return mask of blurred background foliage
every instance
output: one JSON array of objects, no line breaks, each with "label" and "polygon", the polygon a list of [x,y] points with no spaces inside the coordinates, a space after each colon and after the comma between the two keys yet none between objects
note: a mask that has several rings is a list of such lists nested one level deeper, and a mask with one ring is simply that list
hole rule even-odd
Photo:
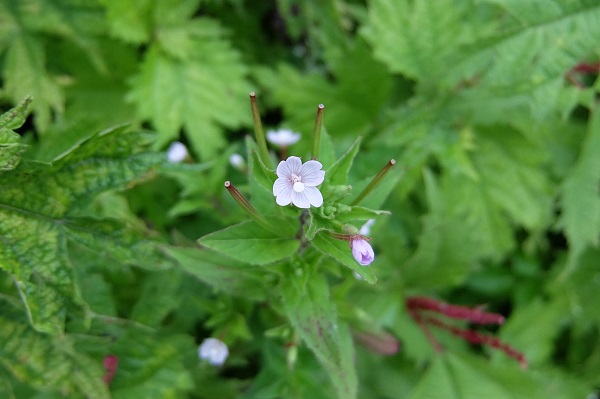
[{"label": "blurred background foliage", "polygon": [[[398,354],[379,355],[355,338],[355,360],[360,398],[590,398],[600,390],[600,115],[598,108],[600,39],[600,3],[595,0],[295,0],[0,0],[0,102],[5,110],[32,96],[28,119],[23,106],[0,124],[0,309],[0,398],[327,398],[337,396],[314,355],[298,341],[283,314],[295,311],[293,300],[272,295],[279,278],[292,279],[192,249],[196,238],[245,219],[222,185],[225,180],[235,181],[243,192],[251,193],[244,172],[229,165],[230,155],[244,152],[246,136],[253,131],[247,93],[257,91],[266,128],[288,127],[304,135],[289,151],[293,154],[309,154],[316,104],[325,103],[325,127],[339,156],[361,135],[364,139],[348,180],[358,188],[392,157],[398,162],[384,207],[392,213],[377,220],[372,231],[378,285],[370,286],[322,261],[313,273],[315,291],[325,284],[338,315],[355,333],[367,325],[371,332],[385,332],[401,342]],[[524,370],[504,353],[469,344],[442,331],[436,335],[446,350],[438,354],[405,309],[405,298],[415,294],[505,314],[507,323],[489,331],[525,354],[529,367]],[[225,336],[232,356],[219,370],[198,363],[196,345],[207,336]],[[191,154],[184,164],[165,163],[164,150],[174,140],[185,142]],[[102,359],[111,353],[120,359],[111,385],[104,384]],[[329,316],[329,304],[313,311]]]}]

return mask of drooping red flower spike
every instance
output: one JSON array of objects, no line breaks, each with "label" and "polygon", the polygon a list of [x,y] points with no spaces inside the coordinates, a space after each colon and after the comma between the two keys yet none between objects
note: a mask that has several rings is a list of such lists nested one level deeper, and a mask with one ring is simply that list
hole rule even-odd
[{"label": "drooping red flower spike", "polygon": [[451,325],[435,317],[427,315],[427,312],[436,313],[452,319],[466,320],[473,324],[483,325],[488,324],[503,324],[505,318],[500,314],[484,312],[479,308],[471,308],[449,304],[427,297],[414,296],[406,299],[406,304],[408,312],[422,330],[436,351],[443,352],[443,347],[435,338],[431,332],[429,327],[435,327],[444,330],[473,344],[485,345],[502,351],[510,357],[518,361],[522,368],[527,368],[527,361],[524,355],[508,344],[501,341],[496,337],[478,332],[471,329],[465,329]]}]

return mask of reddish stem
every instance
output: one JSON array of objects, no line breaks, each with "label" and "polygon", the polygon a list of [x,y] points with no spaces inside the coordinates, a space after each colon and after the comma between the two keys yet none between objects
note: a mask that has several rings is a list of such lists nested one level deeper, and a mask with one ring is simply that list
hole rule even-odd
[{"label": "reddish stem", "polygon": [[448,304],[431,298],[416,296],[407,298],[406,303],[408,308],[418,311],[427,310],[442,314],[454,319],[458,319],[467,320],[475,324],[503,324],[505,318],[500,314],[484,312],[477,308],[473,309],[467,307]]}]

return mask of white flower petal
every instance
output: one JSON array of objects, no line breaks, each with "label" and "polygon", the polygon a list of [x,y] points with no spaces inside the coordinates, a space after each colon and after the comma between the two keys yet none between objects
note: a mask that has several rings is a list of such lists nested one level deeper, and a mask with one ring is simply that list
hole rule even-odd
[{"label": "white flower petal", "polygon": [[301,133],[296,133],[288,129],[281,129],[277,130],[271,130],[267,131],[266,137],[269,142],[273,144],[281,147],[285,147],[294,144],[299,141],[301,137]]},{"label": "white flower petal", "polygon": [[292,191],[291,195],[292,201],[293,204],[299,208],[310,208],[310,202],[306,195],[306,192],[298,192]]},{"label": "white flower petal", "polygon": [[291,185],[289,180],[283,177],[279,177],[274,183],[273,188],[273,195],[276,196],[285,191],[289,191]]},{"label": "white flower petal", "polygon": [[306,186],[303,193],[305,194],[310,204],[311,205],[315,207],[320,207],[323,203],[323,197],[319,190],[315,187]]},{"label": "white flower petal", "polygon": [[295,193],[290,186],[285,186],[285,188],[280,192],[276,196],[276,203],[281,206],[285,206],[290,204],[292,201],[292,197],[293,193]]},{"label": "white flower petal", "polygon": [[301,174],[303,183],[309,186],[316,186],[324,182],[325,171],[321,170],[323,165],[319,162],[314,160],[310,160],[302,165]]},{"label": "white flower petal", "polygon": [[300,175],[302,164],[300,157],[290,156],[286,161],[282,161],[278,164],[276,172],[279,177],[291,178],[291,174]]},{"label": "white flower petal", "polygon": [[214,366],[222,366],[227,358],[229,354],[228,348],[226,344],[218,339],[212,338],[206,338],[201,344],[198,349],[198,355],[200,359],[207,361]]}]

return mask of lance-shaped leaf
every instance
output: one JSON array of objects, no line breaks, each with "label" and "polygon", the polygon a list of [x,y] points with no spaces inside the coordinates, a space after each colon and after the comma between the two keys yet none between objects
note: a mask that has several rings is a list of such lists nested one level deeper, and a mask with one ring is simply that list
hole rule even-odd
[{"label": "lance-shaped leaf", "polygon": [[200,280],[218,289],[231,294],[254,299],[263,299],[266,292],[263,281],[257,269],[252,267],[245,263],[227,257],[215,251],[205,249],[169,247],[166,250],[169,255],[178,261],[182,269]]},{"label": "lance-shaped leaf", "polygon": [[326,183],[328,185],[339,185],[346,184],[347,182],[348,173],[351,167],[355,157],[360,147],[362,137],[358,137],[346,153],[339,158],[326,172],[327,176]]},{"label": "lance-shaped leaf", "polygon": [[279,235],[267,230],[254,222],[244,222],[207,235],[197,241],[202,245],[215,250],[233,258],[241,261],[256,265],[262,265],[274,262],[289,257],[297,251],[301,242],[294,237],[294,224],[292,220],[282,219],[282,223],[279,223],[283,234]]},{"label": "lance-shaped leaf", "polygon": [[161,163],[163,159],[158,154],[142,153],[129,156],[122,154],[111,157],[102,151],[108,151],[110,146],[100,149],[96,148],[97,143],[122,142],[114,134],[125,135],[122,129],[113,129],[91,139],[64,158],[62,165],[54,169],[50,168],[33,170],[18,168],[0,175],[0,233],[2,244],[0,255],[0,266],[12,276],[23,300],[29,317],[34,327],[41,331],[58,332],[63,329],[66,302],[73,300],[77,303],[80,299],[73,285],[72,268],[68,258],[67,241],[72,240],[106,255],[118,261],[150,268],[161,268],[167,266],[156,245],[141,238],[139,232],[126,229],[114,221],[92,220],[76,216],[93,196],[105,190],[122,188],[131,182],[145,176],[151,168]]},{"label": "lance-shaped leaf", "polygon": [[367,282],[374,285],[377,281],[377,278],[374,273],[371,266],[361,266],[354,258],[348,241],[338,239],[331,236],[325,232],[321,232],[316,234],[316,235],[312,242],[317,249],[324,254],[333,258],[344,266],[348,267],[357,273]]},{"label": "lance-shaped leaf", "polygon": [[[308,284],[304,284],[298,279],[307,280],[307,276],[299,276],[290,273],[283,281],[281,292],[286,313],[292,324],[302,339],[313,352],[329,375],[339,399],[351,399],[356,397],[357,391],[357,381],[354,363],[354,351],[350,335],[347,326],[338,320],[335,307],[330,297],[327,283],[322,275],[314,273],[310,276]],[[305,268],[305,272],[309,273],[308,268]]]}]

